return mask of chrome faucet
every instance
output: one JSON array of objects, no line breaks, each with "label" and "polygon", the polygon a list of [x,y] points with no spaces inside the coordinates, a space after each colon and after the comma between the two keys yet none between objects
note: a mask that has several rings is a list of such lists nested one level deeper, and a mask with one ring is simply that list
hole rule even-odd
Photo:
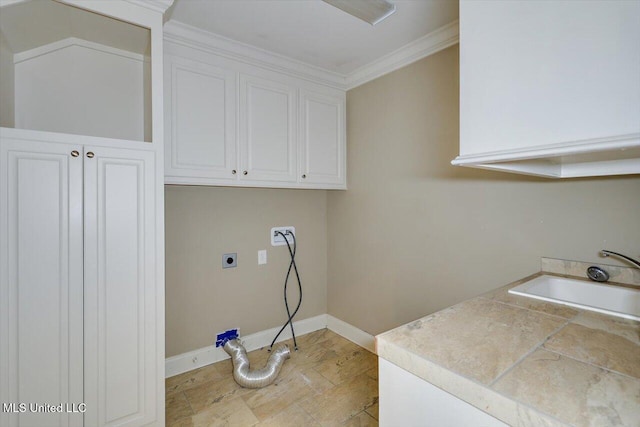
[{"label": "chrome faucet", "polygon": [[638,261],[625,255],[615,252],[603,249],[600,252],[602,256],[607,257],[611,255],[625,260],[630,263],[635,265],[638,268],[640,268],[640,261]]}]

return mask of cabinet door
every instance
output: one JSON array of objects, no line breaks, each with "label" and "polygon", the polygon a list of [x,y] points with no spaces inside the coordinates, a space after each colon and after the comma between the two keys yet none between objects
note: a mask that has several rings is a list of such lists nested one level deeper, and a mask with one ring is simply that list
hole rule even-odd
[{"label": "cabinet door", "polygon": [[483,427],[508,427],[508,425],[466,402],[384,359],[379,356],[379,424],[385,426],[427,426],[450,427],[468,426]]},{"label": "cabinet door", "polygon": [[156,339],[158,325],[156,321],[156,283],[155,186],[155,152],[95,147],[85,147],[84,162],[85,232],[85,396],[87,405],[86,424],[92,426],[138,426],[152,423],[159,424],[156,403],[159,344]]},{"label": "cabinet door", "polygon": [[171,183],[171,177],[194,177],[208,179],[236,179],[234,171],[237,167],[236,148],[236,81],[234,72],[178,57],[167,56],[165,68],[167,74],[165,96],[166,147],[165,174]]},{"label": "cabinet door", "polygon": [[317,94],[305,91],[300,94],[301,111],[300,154],[300,182],[311,184],[346,184],[345,175],[345,155],[346,151],[345,138],[344,98],[340,98]]},{"label": "cabinet door", "polygon": [[0,145],[0,403],[28,406],[3,407],[0,413],[0,426],[81,426],[83,421],[83,414],[39,412],[32,413],[28,405],[32,403],[56,405],[63,404],[64,410],[83,402],[83,332],[82,195],[82,156],[73,157],[71,152],[81,154],[81,147],[63,144],[1,139]]},{"label": "cabinet door", "polygon": [[295,182],[297,177],[296,158],[296,89],[283,84],[250,76],[240,75],[240,139],[241,179],[266,181]]}]

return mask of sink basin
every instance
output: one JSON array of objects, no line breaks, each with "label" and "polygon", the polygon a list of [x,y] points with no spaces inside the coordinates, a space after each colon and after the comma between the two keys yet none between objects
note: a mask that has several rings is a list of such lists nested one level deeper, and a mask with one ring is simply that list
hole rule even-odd
[{"label": "sink basin", "polygon": [[547,275],[541,275],[509,290],[509,293],[531,298],[552,302],[629,319],[640,321],[640,290],[579,280]]}]

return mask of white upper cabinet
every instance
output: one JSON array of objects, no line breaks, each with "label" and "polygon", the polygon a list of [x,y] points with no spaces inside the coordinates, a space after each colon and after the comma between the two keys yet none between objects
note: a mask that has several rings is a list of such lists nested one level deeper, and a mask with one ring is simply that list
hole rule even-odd
[{"label": "white upper cabinet", "polygon": [[296,118],[297,114],[296,101],[296,87],[251,76],[240,75],[240,144],[241,180],[250,180],[285,182],[295,183],[297,173]]},{"label": "white upper cabinet", "polygon": [[165,62],[165,104],[169,113],[165,120],[166,135],[170,143],[166,144],[165,176],[198,177],[209,179],[234,179],[233,172],[236,167],[236,80],[235,73],[220,68],[179,57],[166,57]]},{"label": "white upper cabinet", "polygon": [[343,97],[332,97],[301,90],[300,99],[300,110],[301,114],[300,123],[300,176],[304,183],[311,184],[325,183],[340,184],[345,182],[345,155],[344,151],[345,145],[344,139],[345,117],[345,103]]},{"label": "white upper cabinet", "polygon": [[460,5],[460,156],[452,163],[463,165],[553,177],[565,177],[640,173],[640,2],[609,0],[583,1],[534,1],[461,0]]},{"label": "white upper cabinet", "polygon": [[287,188],[346,189],[346,158],[345,91],[331,86],[314,77],[300,78],[298,72],[283,66],[275,67],[251,56],[232,53],[229,49],[221,49],[215,36],[188,29],[183,24],[165,23],[165,184],[172,184]]}]

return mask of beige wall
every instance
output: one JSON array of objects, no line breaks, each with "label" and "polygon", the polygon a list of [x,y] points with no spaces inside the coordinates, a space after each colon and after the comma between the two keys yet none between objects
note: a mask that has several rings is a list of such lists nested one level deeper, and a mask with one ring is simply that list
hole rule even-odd
[{"label": "beige wall", "polygon": [[328,192],[327,201],[328,227],[328,313],[370,333],[376,334],[539,270],[540,256],[579,260],[598,261],[597,250],[605,247],[635,256],[640,255],[640,177],[565,180],[551,180],[455,167],[449,163],[458,153],[458,50],[455,46],[348,92],[348,192]]},{"label": "beige wall", "polygon": [[[297,261],[304,290],[304,300],[296,321],[326,313],[326,191],[166,186],[166,353],[168,357],[214,344],[216,334],[230,328],[240,327],[242,336],[281,325],[287,320],[283,300],[283,282],[289,263],[287,246],[271,247],[269,238],[270,228],[276,226],[295,226],[299,242]],[[238,252],[238,268],[223,270],[221,266],[222,255],[228,252]],[[265,265],[257,265],[257,252],[266,248],[269,262]],[[297,303],[297,282],[290,278],[289,286],[295,290],[290,295],[290,305]]]}]

